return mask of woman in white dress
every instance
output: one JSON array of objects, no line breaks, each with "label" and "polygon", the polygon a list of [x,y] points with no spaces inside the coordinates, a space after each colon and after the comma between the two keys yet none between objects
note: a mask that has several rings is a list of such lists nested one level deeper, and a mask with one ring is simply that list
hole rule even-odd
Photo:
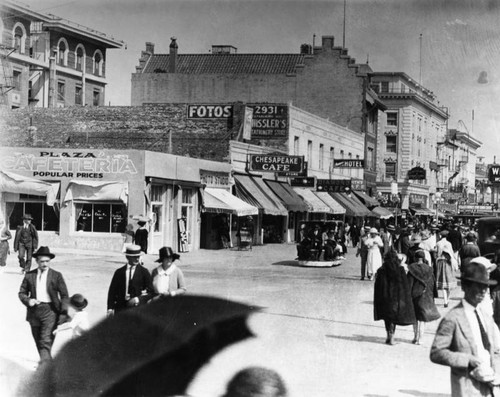
[{"label": "woman in white dress", "polygon": [[371,228],[369,232],[369,237],[366,239],[365,244],[367,246],[368,250],[367,262],[368,274],[370,280],[373,280],[373,278],[378,269],[382,266],[382,260],[381,249],[383,246],[383,242],[379,235],[379,231],[375,228]]}]

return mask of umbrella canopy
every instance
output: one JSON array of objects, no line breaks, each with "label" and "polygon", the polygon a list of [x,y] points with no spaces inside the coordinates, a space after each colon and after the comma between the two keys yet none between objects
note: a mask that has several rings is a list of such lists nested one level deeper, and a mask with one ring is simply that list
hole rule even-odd
[{"label": "umbrella canopy", "polygon": [[40,396],[150,396],[183,394],[197,371],[213,355],[226,346],[252,336],[246,324],[246,318],[256,309],[246,305],[216,298],[193,296],[159,299],[150,304],[125,311],[103,321],[83,335],[67,344],[52,361],[39,367],[21,395]]}]

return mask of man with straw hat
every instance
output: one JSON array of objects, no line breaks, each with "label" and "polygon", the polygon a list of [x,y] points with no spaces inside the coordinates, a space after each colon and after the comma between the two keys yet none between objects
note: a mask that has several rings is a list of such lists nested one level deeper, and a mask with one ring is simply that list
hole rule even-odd
[{"label": "man with straw hat", "polygon": [[430,358],[432,362],[451,367],[451,395],[457,397],[494,396],[499,391],[500,357],[500,336],[499,331],[491,316],[486,315],[479,306],[487,293],[489,285],[495,285],[496,281],[489,280],[489,274],[486,267],[474,261],[464,265],[461,278],[464,297],[461,303],[449,311],[440,323],[431,349]]},{"label": "man with straw hat", "polygon": [[137,245],[128,245],[125,254],[128,263],[124,266],[116,270],[113,276],[108,292],[107,306],[108,310],[108,315],[133,307],[146,303],[151,298],[153,290],[151,276],[148,270],[140,265],[141,247]]},{"label": "man with straw hat", "polygon": [[26,273],[30,271],[33,252],[37,250],[38,244],[38,234],[36,228],[32,223],[33,217],[27,213],[22,216],[23,224],[17,227],[14,240],[14,252],[18,252],[19,263],[22,273]]}]

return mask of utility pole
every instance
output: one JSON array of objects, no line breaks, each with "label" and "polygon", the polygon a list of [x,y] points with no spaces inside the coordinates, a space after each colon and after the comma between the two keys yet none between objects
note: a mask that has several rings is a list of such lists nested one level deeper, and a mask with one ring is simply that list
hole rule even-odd
[{"label": "utility pole", "polygon": [[344,7],[343,24],[343,48],[345,48],[345,44],[346,28],[346,0],[344,0]]}]

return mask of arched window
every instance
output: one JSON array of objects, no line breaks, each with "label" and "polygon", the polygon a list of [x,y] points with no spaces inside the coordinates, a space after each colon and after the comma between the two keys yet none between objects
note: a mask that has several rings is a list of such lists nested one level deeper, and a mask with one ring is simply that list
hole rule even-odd
[{"label": "arched window", "polygon": [[93,73],[98,76],[102,76],[103,74],[103,56],[100,50],[98,50],[94,53],[93,62]]},{"label": "arched window", "polygon": [[85,50],[84,45],[80,44],[76,47],[75,56],[75,69],[79,71],[84,71],[85,69]]},{"label": "arched window", "polygon": [[58,43],[57,50],[58,48],[57,62],[58,64],[63,66],[67,66],[67,64],[69,48],[67,41],[63,38],[61,38]]},{"label": "arched window", "polygon": [[15,48],[18,53],[23,54],[24,54],[25,50],[25,45],[27,36],[25,27],[22,23],[18,22],[14,26],[12,34],[13,40],[12,46]]}]

